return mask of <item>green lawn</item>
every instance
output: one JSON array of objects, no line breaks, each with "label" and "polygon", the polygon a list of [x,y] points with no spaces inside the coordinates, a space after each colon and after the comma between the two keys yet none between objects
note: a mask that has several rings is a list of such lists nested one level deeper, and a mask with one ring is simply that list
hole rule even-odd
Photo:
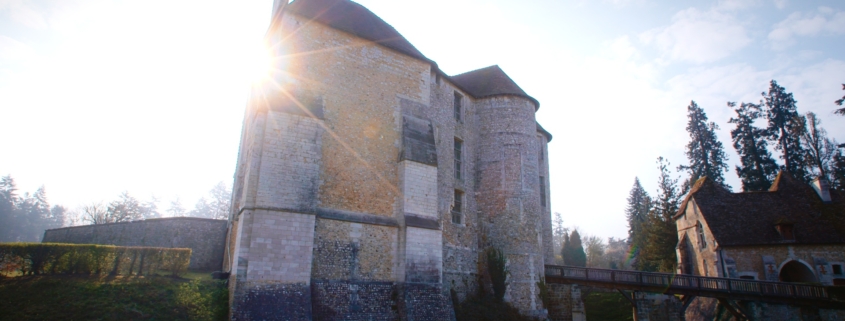
[{"label": "green lawn", "polygon": [[604,292],[593,292],[583,298],[585,306],[587,320],[618,321],[629,320],[633,320],[632,306],[628,300],[623,297],[620,293]]},{"label": "green lawn", "polygon": [[56,275],[44,276],[22,276],[11,278],[0,278],[0,320],[118,320],[122,321],[137,320],[226,320],[228,312],[228,291],[223,281],[211,280],[207,273],[186,273],[181,279],[163,276],[135,277],[105,277]]}]

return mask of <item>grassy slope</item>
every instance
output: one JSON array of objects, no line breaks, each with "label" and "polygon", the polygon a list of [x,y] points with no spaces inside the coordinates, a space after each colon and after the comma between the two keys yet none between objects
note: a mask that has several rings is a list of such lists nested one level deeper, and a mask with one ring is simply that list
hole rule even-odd
[{"label": "grassy slope", "polygon": [[[76,276],[24,276],[20,277],[0,279],[0,316],[0,320],[119,320],[123,321],[136,320],[225,320],[228,312],[228,292],[223,282],[211,280],[207,278],[181,279],[167,277],[123,278]],[[187,277],[197,277],[197,274],[188,274]]]},{"label": "grassy slope", "polygon": [[618,293],[598,292],[593,292],[586,296],[584,300],[587,320],[633,320],[632,306],[628,300]]}]

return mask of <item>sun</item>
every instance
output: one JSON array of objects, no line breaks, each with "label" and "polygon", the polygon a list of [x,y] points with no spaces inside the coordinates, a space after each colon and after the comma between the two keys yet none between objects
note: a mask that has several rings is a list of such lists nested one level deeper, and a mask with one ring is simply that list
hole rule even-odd
[{"label": "sun", "polygon": [[275,62],[274,55],[271,49],[262,44],[258,44],[249,51],[244,67],[246,75],[251,82],[265,82],[272,78]]}]

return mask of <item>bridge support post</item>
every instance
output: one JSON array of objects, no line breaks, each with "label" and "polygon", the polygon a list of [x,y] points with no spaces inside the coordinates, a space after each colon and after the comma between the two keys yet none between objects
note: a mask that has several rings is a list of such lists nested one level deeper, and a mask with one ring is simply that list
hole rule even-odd
[{"label": "bridge support post", "polygon": [[692,302],[696,297],[697,296],[691,295],[684,295],[681,299],[682,306],[681,307],[679,311],[679,319],[683,321],[686,320],[686,310]]},{"label": "bridge support post", "polygon": [[728,299],[722,298],[717,298],[719,304],[723,306],[739,321],[750,321],[749,317],[739,307],[735,307]]},{"label": "bridge support post", "polygon": [[633,321],[649,321],[649,305],[646,299],[638,298],[638,291],[632,291],[630,295],[629,295],[624,291],[617,289],[632,305]]}]

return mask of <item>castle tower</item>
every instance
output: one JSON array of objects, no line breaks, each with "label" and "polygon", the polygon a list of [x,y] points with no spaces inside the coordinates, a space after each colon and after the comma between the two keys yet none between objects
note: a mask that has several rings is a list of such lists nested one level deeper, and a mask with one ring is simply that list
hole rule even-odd
[{"label": "castle tower", "polygon": [[538,298],[536,283],[543,274],[545,261],[553,259],[550,252],[551,230],[547,196],[547,165],[543,162],[545,158],[545,146],[549,138],[539,130],[534,114],[540,103],[524,93],[497,65],[452,77],[456,82],[463,83],[474,96],[483,97],[475,101],[475,111],[479,121],[477,162],[478,190],[483,192],[476,193],[480,221],[486,243],[480,245],[501,249],[507,257],[510,273],[505,299],[525,313],[538,313],[543,307]]}]

